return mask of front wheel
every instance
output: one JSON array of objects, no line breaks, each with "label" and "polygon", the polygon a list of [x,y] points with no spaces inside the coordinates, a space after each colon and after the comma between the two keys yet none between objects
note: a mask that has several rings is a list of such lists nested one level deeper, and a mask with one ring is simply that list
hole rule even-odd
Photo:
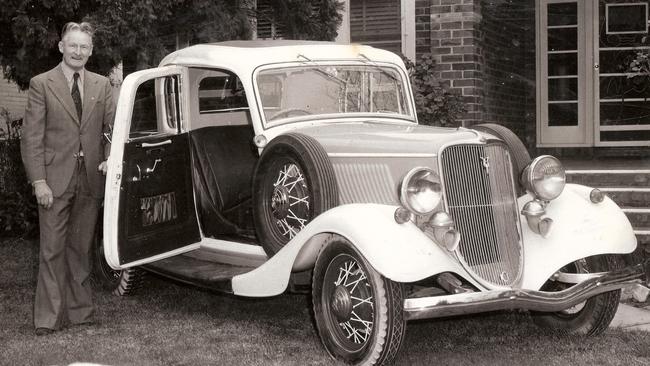
[{"label": "front wheel", "polygon": [[[601,334],[610,324],[617,310],[620,299],[620,289],[593,296],[584,302],[559,312],[550,313],[532,312],[534,323],[541,327],[560,331],[566,333],[584,334],[589,336]],[[564,267],[559,271],[569,273],[593,273],[613,270],[617,268],[616,258],[609,256],[601,255],[581,259]],[[552,281],[550,281],[541,289],[545,291],[556,291],[566,289],[568,285]]]},{"label": "front wheel", "polygon": [[370,365],[390,363],[398,353],[405,335],[406,323],[403,312],[403,286],[381,276],[347,240],[334,236],[325,245],[316,262],[313,278],[312,294],[314,315],[320,338],[327,351],[333,358],[355,365]]}]

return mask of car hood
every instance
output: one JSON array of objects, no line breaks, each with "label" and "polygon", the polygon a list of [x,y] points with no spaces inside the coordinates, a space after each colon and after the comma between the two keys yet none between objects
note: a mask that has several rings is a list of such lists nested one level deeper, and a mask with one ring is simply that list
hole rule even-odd
[{"label": "car hood", "polygon": [[399,154],[437,154],[441,147],[450,143],[463,141],[470,142],[478,142],[481,135],[475,131],[463,128],[446,128],[426,126],[411,124],[400,124],[367,121],[363,122],[342,122],[296,128],[295,132],[303,133],[312,137],[319,141],[328,154],[380,154],[384,155]]}]

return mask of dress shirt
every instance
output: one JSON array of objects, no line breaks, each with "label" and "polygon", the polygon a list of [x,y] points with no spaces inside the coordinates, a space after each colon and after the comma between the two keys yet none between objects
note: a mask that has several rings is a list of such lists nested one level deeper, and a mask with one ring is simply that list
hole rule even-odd
[{"label": "dress shirt", "polygon": [[74,76],[73,76],[75,72],[79,73],[79,77],[78,86],[80,95],[83,102],[84,90],[83,86],[84,84],[84,73],[85,69],[83,69],[76,71],[71,68],[62,62],[61,67],[68,84],[70,90],[71,92],[74,82]]}]

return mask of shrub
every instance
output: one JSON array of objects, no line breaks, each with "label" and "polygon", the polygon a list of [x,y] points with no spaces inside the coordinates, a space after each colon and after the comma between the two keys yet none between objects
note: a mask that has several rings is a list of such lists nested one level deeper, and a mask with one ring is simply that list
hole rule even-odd
[{"label": "shrub", "polygon": [[33,234],[37,227],[38,217],[36,202],[33,196],[31,187],[28,183],[21,159],[20,150],[20,129],[22,125],[22,119],[13,119],[4,107],[0,111],[0,120],[4,120],[4,127],[0,124],[0,237],[27,235]]},{"label": "shrub", "polygon": [[459,117],[466,111],[465,107],[462,103],[460,96],[450,91],[448,87],[439,81],[435,76],[435,61],[432,54],[423,54],[415,64],[407,58],[403,57],[406,66],[410,76],[416,107],[419,123],[425,125],[455,127],[459,125]]}]

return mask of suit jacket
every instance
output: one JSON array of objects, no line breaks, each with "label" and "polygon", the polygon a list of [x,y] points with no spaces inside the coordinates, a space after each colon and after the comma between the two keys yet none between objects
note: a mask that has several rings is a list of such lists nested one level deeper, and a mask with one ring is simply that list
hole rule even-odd
[{"label": "suit jacket", "polygon": [[55,197],[62,195],[69,184],[77,162],[76,155],[79,151],[83,151],[89,186],[94,197],[103,198],[105,178],[97,169],[100,163],[107,159],[111,147],[103,140],[103,133],[110,133],[114,117],[114,105],[111,85],[107,78],[86,70],[84,77],[82,109],[82,120],[79,121],[69,87],[60,65],[31,79],[21,137],[21,153],[28,177],[31,182],[45,178]]}]

